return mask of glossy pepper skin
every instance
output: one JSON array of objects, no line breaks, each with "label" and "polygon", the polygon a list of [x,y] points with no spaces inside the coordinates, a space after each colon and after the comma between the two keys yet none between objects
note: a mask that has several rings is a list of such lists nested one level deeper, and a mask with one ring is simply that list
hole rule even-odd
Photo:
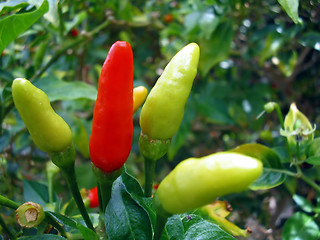
[{"label": "glossy pepper skin", "polygon": [[95,188],[90,189],[88,195],[88,196],[90,203],[90,208],[95,208],[99,206],[98,190],[97,187],[93,187]]},{"label": "glossy pepper skin", "polygon": [[155,199],[166,212],[170,214],[174,214],[181,213],[201,207],[214,201],[217,197],[232,193],[240,192],[247,189],[250,184],[252,183],[262,174],[263,168],[261,161],[241,154],[228,152],[222,152],[203,157],[199,159],[191,158],[181,162],[176,167],[160,184],[156,193]]},{"label": "glossy pepper skin", "polygon": [[148,90],[143,86],[138,86],[140,87],[135,87],[133,90],[133,114],[135,113],[144,102],[147,96],[148,92]]},{"label": "glossy pepper skin", "polygon": [[178,129],[182,120],[184,113],[184,108],[192,87],[193,81],[196,75],[200,52],[199,46],[195,43],[190,43],[177,53],[168,64],[147,97],[146,101],[141,110],[140,121],[141,130],[143,134],[154,140],[164,140],[171,139]]},{"label": "glossy pepper skin", "polygon": [[72,134],[70,129],[66,122],[53,110],[46,94],[41,90],[36,87],[28,80],[22,78],[18,78],[13,81],[12,88],[12,92],[14,103],[33,140],[39,149],[48,153],[55,153],[65,151],[72,143]]},{"label": "glossy pepper skin", "polygon": [[132,118],[133,108],[133,77],[134,72],[133,55],[130,43],[119,41],[113,44],[103,65],[99,79],[98,94],[94,109],[93,118],[92,131],[89,142],[89,148],[91,160],[95,166],[104,172],[108,173],[120,169],[126,161],[131,149],[133,129],[133,122]]}]

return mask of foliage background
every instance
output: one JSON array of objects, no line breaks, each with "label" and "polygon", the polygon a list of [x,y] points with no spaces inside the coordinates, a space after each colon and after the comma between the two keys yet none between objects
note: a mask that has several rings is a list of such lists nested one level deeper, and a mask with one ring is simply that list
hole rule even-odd
[{"label": "foliage background", "polygon": [[[200,45],[201,53],[199,69],[180,129],[174,138],[169,152],[157,165],[157,181],[161,180],[178,162],[191,156],[200,157],[210,153],[229,149],[246,142],[257,142],[276,148],[283,140],[279,133],[280,126],[274,114],[258,117],[267,101],[278,101],[284,114],[288,111],[291,102],[296,102],[299,109],[314,123],[319,123],[320,113],[320,80],[319,76],[320,48],[320,1],[272,1],[231,0],[181,1],[156,0],[144,1],[98,1],[63,1],[53,0],[46,2],[16,0],[0,4],[0,47],[3,51],[0,60],[1,124],[0,153],[0,192],[19,202],[23,196],[23,179],[46,181],[43,169],[47,156],[35,147],[12,103],[11,84],[14,78],[21,77],[29,79],[47,93],[54,108],[72,128],[74,143],[77,149],[77,170],[80,187],[90,188],[95,185],[94,176],[87,170],[89,164],[88,143],[97,84],[102,64],[111,45],[118,40],[129,41],[133,48],[135,65],[135,86],[144,85],[150,90],[172,56],[186,44],[193,41]],[[298,193],[312,202],[315,198],[315,192],[303,184],[289,178],[284,185],[270,191],[248,192],[227,196],[235,210],[230,218],[242,227],[250,226],[254,231],[250,239],[280,239],[285,221],[298,207],[292,199],[293,194]],[[134,116],[134,134],[132,151],[127,163],[128,171],[143,183],[143,161],[137,143],[140,132],[139,123],[139,111]],[[58,175],[55,188],[58,194],[67,198],[64,179]],[[318,170],[313,168],[310,174],[317,174]],[[3,208],[0,212],[6,214],[8,210]]]}]

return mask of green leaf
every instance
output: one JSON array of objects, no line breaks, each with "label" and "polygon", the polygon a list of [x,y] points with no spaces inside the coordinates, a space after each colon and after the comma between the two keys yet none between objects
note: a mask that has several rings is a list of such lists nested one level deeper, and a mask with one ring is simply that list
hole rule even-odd
[{"label": "green leaf", "polygon": [[25,236],[18,239],[20,240],[65,240],[65,238],[57,235],[49,234],[42,234],[41,235],[29,236]]},{"label": "green leaf", "polygon": [[10,132],[7,130],[5,128],[1,134],[0,139],[0,153],[2,153],[5,148],[9,145],[11,139]]},{"label": "green leaf", "polygon": [[76,148],[85,158],[89,158],[89,137],[85,126],[82,119],[75,117],[74,116],[72,123],[74,123],[70,125],[72,132],[72,136],[73,142]]},{"label": "green leaf", "polygon": [[190,215],[185,215],[185,216],[182,220],[185,231],[185,235],[184,240],[196,240],[194,239],[201,240],[216,239],[231,240],[235,240],[235,238],[226,232],[216,225],[212,223],[208,222],[204,220],[199,216],[192,214]]},{"label": "green leaf", "polygon": [[294,196],[293,194],[293,199],[296,204],[304,211],[308,213],[312,213],[313,211],[313,207],[311,203],[305,198],[301,196],[295,194]]},{"label": "green leaf", "polygon": [[59,25],[59,21],[60,21],[58,17],[58,4],[59,0],[48,0],[49,2],[49,8],[48,12],[44,15],[44,18],[50,22],[53,26],[58,27]]},{"label": "green leaf", "polygon": [[320,156],[320,138],[316,138],[314,139],[310,142],[308,144],[306,147],[305,152],[306,156],[309,157]]},{"label": "green leaf", "polygon": [[289,17],[293,20],[295,24],[298,24],[299,22],[298,8],[299,6],[299,0],[278,0],[279,3],[285,11]]},{"label": "green leaf", "polygon": [[311,31],[302,35],[302,36],[299,40],[299,41],[303,46],[308,47],[314,48],[316,50],[320,51],[320,33],[318,32]]},{"label": "green leaf", "polygon": [[190,132],[191,126],[192,123],[195,116],[194,112],[191,108],[189,104],[187,103],[184,116],[180,126],[177,132],[172,139],[168,152],[167,151],[168,160],[171,161],[173,160],[176,154],[179,150],[184,144]]},{"label": "green leaf", "polygon": [[16,38],[33,24],[42,16],[48,11],[48,3],[46,0],[42,3],[41,7],[36,10],[32,12],[20,14],[16,14],[12,15],[0,20],[0,52],[2,52],[9,44],[11,42],[16,39]]},{"label": "green leaf", "polygon": [[194,104],[196,111],[197,111],[202,115],[206,117],[208,121],[215,124],[228,125],[234,125],[235,123],[230,116],[228,112],[228,108],[226,103],[223,101],[219,99],[212,98],[212,96],[210,100],[209,96],[204,95],[200,95],[195,98]]},{"label": "green leaf", "polygon": [[97,234],[92,230],[86,227],[79,223],[76,224],[77,227],[81,232],[84,239],[85,240],[99,240],[99,238]]},{"label": "green leaf", "polygon": [[73,100],[83,98],[93,100],[95,100],[97,95],[97,89],[94,87],[83,82],[75,81],[71,82],[67,82],[63,81],[62,80],[55,77],[50,76],[46,77],[45,77],[38,81],[34,83],[34,85],[43,90],[48,96],[50,101],[63,100]]},{"label": "green leaf", "polygon": [[234,33],[231,20],[223,23],[220,23],[209,39],[205,39],[199,40],[200,49],[204,49],[203,50],[200,55],[199,69],[203,76],[207,75],[207,74],[213,66],[223,60],[227,59],[231,45]]},{"label": "green leaf", "polygon": [[77,176],[77,180],[79,187],[80,188],[84,188],[88,189],[92,188],[97,185],[96,179],[94,175],[93,171],[91,171],[92,167],[91,162],[85,162],[87,163],[80,164],[75,168],[76,176]]},{"label": "green leaf", "polygon": [[197,31],[199,27],[198,26],[199,20],[201,16],[201,12],[199,11],[195,11],[185,16],[185,19],[184,24],[186,32],[189,33],[189,34]]},{"label": "green leaf", "polygon": [[152,239],[152,232],[151,223],[148,215],[144,208],[134,200],[126,189],[124,184],[121,182],[121,178],[118,178],[114,183],[113,187],[112,196],[106,209],[105,222],[106,230],[109,240],[139,240]]},{"label": "green leaf", "polygon": [[161,240],[183,240],[184,238],[184,229],[182,221],[179,215],[174,215],[168,219],[161,237]]},{"label": "green leaf", "polygon": [[282,35],[276,32],[272,32],[267,36],[264,47],[261,53],[260,54],[259,64],[261,65],[268,59],[276,54],[283,45],[284,43],[284,39]]},{"label": "green leaf", "polygon": [[303,239],[314,240],[318,240],[320,235],[320,232],[319,227],[311,216],[309,216],[301,212],[297,212],[287,220],[284,226],[282,233],[282,240],[299,240]]},{"label": "green leaf", "polygon": [[318,156],[313,156],[306,159],[305,162],[306,162],[313,165],[318,166],[320,165],[320,155],[316,155]]},{"label": "green leaf", "polygon": [[[24,198],[24,200],[34,202],[39,204],[46,210],[45,204],[49,202],[48,190],[47,186],[38,182],[34,181],[23,180]],[[54,194],[54,201],[56,201],[56,197]]]},{"label": "green leaf", "polygon": [[139,182],[132,176],[128,173],[125,167],[121,175],[121,179],[127,190],[130,194],[136,194],[134,195],[139,196],[143,197],[144,195],[143,189],[142,188]]},{"label": "green leaf", "polygon": [[230,151],[241,153],[253,157],[262,161],[264,167],[263,174],[249,187],[253,190],[267,189],[275,187],[281,184],[285,181],[286,177],[287,176],[283,173],[278,172],[274,170],[279,170],[283,169],[281,161],[277,153],[271,149],[263,145],[253,143],[255,144],[245,144],[237,147]]},{"label": "green leaf", "polygon": [[221,18],[221,17],[216,15],[213,10],[212,8],[208,8],[203,12],[202,13],[199,20],[200,32],[201,33],[200,37],[202,37],[205,39],[210,39],[210,38],[212,34],[216,29],[220,22]]},{"label": "green leaf", "polygon": [[0,3],[0,14],[3,14],[8,12],[11,11],[18,9],[23,8],[27,6],[28,6],[28,4],[27,0],[11,0],[11,1]]},{"label": "green leaf", "polygon": [[293,72],[296,66],[297,61],[298,59],[298,55],[296,51],[292,51],[290,52],[286,52],[278,55],[279,63],[278,65],[277,65],[281,72],[287,77],[289,77]]},{"label": "green leaf", "polygon": [[82,236],[81,232],[78,228],[77,226],[77,222],[73,219],[64,215],[61,215],[61,214],[48,211],[49,212],[46,212],[48,217],[49,217],[54,221],[58,223],[68,234],[77,235],[78,235]]}]

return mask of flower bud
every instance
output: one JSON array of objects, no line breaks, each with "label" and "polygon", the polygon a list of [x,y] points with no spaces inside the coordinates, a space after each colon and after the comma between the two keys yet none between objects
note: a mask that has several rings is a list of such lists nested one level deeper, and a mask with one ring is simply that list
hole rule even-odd
[{"label": "flower bud", "polygon": [[281,129],[280,132],[281,135],[286,136],[290,147],[295,147],[298,141],[299,142],[303,142],[308,141],[313,139],[314,135],[315,127],[313,128],[310,122],[306,116],[298,110],[298,109],[295,103],[292,103],[289,111],[285,118],[284,123],[284,128],[286,129]]}]

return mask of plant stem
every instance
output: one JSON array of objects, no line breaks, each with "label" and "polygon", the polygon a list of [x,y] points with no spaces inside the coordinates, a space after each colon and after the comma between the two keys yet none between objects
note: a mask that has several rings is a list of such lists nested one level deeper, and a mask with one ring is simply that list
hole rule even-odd
[{"label": "plant stem", "polygon": [[113,182],[100,182],[99,185],[101,187],[99,187],[101,198],[102,212],[104,215],[105,211],[105,210],[111,198],[112,186]]},{"label": "plant stem", "polygon": [[17,239],[16,235],[14,234],[6,224],[2,217],[1,216],[0,214],[0,224],[2,228],[8,235],[10,239],[15,240]]},{"label": "plant stem", "polygon": [[15,210],[21,205],[1,195],[0,196],[0,205],[3,206],[11,208]]},{"label": "plant stem", "polygon": [[281,125],[281,128],[285,130],[284,127],[284,121],[282,113],[280,107],[278,103],[275,103],[275,109],[277,113],[279,121]]},{"label": "plant stem", "polygon": [[61,50],[57,50],[55,54],[40,70],[31,78],[30,77],[30,81],[32,81],[40,77],[53,63],[69,49],[74,47],[75,46],[80,44],[81,43],[86,41],[88,39],[84,37],[83,38],[75,39],[77,40],[73,41],[60,49]]},{"label": "plant stem", "polygon": [[66,238],[67,238],[67,234],[65,230],[60,224],[49,212],[45,212],[46,218],[50,224],[58,230],[61,235],[62,236]]},{"label": "plant stem", "polygon": [[167,216],[163,216],[159,214],[157,214],[156,225],[155,233],[154,238],[154,240],[160,240],[161,236],[168,218]]},{"label": "plant stem", "polygon": [[311,179],[304,174],[301,169],[300,166],[296,165],[297,170],[299,175],[299,179],[300,178],[305,182],[312,187],[319,193],[320,193],[320,186],[317,184]]},{"label": "plant stem", "polygon": [[299,173],[295,173],[287,170],[277,169],[273,169],[270,171],[274,172],[281,173],[294,177],[298,177],[300,176]]},{"label": "plant stem", "polygon": [[145,177],[145,197],[151,197],[152,195],[153,180],[155,171],[155,167],[156,161],[151,160],[145,157]]},{"label": "plant stem", "polygon": [[113,182],[121,175],[123,168],[121,168],[112,172],[105,172],[98,168],[93,165],[92,168],[97,180],[98,184],[98,188],[99,204],[100,214],[104,214],[107,206],[111,197],[112,189]]},{"label": "plant stem", "polygon": [[96,34],[100,32],[103,28],[107,27],[110,23],[111,22],[107,20],[98,26],[88,33],[77,39],[64,46],[60,47],[62,48],[56,51],[56,52],[50,60],[31,78],[30,77],[30,81],[32,81],[40,77],[56,60],[61,56],[66,53],[69,49],[74,47],[90,39]]},{"label": "plant stem", "polygon": [[73,167],[61,169],[67,181],[69,188],[71,191],[74,199],[83,218],[88,228],[94,230],[94,228],[88,214],[82,199],[76,180],[74,166],[71,166]]}]

